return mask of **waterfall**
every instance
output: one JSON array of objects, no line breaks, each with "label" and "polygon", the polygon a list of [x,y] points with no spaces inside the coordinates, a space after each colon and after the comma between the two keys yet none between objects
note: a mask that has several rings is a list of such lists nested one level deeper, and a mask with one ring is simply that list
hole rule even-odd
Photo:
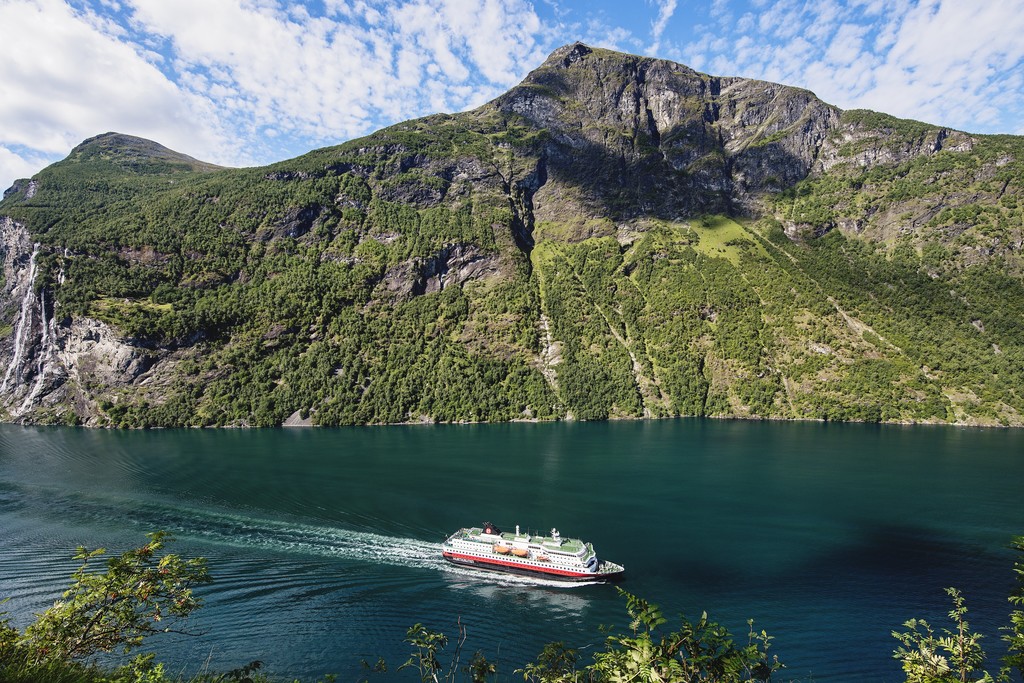
[{"label": "waterfall", "polygon": [[23,368],[35,343],[34,326],[34,312],[38,306],[40,321],[39,340],[35,366],[35,377],[32,386],[14,415],[20,415],[29,410],[42,392],[48,376],[54,353],[54,343],[57,333],[55,318],[47,319],[47,305],[45,291],[40,291],[37,301],[34,291],[35,282],[38,273],[37,262],[39,243],[33,245],[27,276],[19,282],[24,288],[21,304],[21,312],[14,331],[14,349],[12,358],[0,386],[0,394],[17,392],[20,387],[26,384],[23,372]]},{"label": "waterfall", "polygon": [[64,265],[66,261],[70,255],[70,250],[65,247],[63,257],[65,258],[60,261],[60,267],[58,272],[57,279],[58,285],[63,285],[65,281],[65,276]]},{"label": "waterfall", "polygon": [[23,413],[29,409],[42,391],[49,367],[49,363],[53,354],[53,341],[56,336],[55,317],[47,321],[46,310],[45,291],[40,291],[40,298],[39,303],[41,319],[41,337],[37,365],[37,373],[35,382],[31,391],[22,403],[19,413]]},{"label": "waterfall", "polygon": [[31,336],[32,324],[32,311],[35,302],[33,292],[36,273],[36,261],[39,250],[39,243],[34,245],[30,260],[28,277],[22,301],[20,317],[16,325],[14,338],[15,342],[13,357],[0,386],[0,394],[5,393],[8,389],[10,381],[14,379],[12,387],[20,382],[21,376],[20,367]]}]

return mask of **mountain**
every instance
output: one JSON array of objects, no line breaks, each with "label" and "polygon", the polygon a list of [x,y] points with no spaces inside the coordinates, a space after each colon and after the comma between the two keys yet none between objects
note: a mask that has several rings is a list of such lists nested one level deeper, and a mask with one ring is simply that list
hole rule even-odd
[{"label": "mountain", "polygon": [[424,117],[264,168],[220,169],[140,139],[111,133],[85,141],[64,160],[9,189],[0,205],[0,250],[5,274],[0,299],[0,401],[8,421],[119,426],[332,424],[539,419],[596,419],[679,415],[1024,425],[1024,284],[1022,280],[1024,137],[981,136],[867,111],[842,111],[797,88],[748,79],[709,76],[674,63],[573,44],[557,50],[518,86],[477,110]]}]

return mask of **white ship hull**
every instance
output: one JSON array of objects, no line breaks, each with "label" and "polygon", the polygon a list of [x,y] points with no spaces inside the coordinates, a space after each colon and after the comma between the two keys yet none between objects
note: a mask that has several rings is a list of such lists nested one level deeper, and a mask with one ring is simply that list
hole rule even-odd
[{"label": "white ship hull", "polygon": [[550,536],[542,536],[516,533],[503,533],[492,525],[485,524],[482,528],[465,528],[453,533],[442,545],[442,556],[453,564],[470,568],[527,576],[536,576],[560,581],[579,582],[609,581],[621,578],[624,570],[621,565],[598,559],[591,545],[576,539],[562,539],[555,529]]}]

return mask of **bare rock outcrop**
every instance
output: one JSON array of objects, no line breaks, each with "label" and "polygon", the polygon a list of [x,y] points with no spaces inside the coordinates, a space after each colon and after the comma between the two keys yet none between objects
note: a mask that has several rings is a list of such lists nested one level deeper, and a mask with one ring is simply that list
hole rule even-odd
[{"label": "bare rock outcrop", "polygon": [[143,348],[124,338],[107,324],[87,317],[58,317],[59,307],[39,280],[39,261],[43,253],[38,244],[33,244],[25,227],[8,217],[0,217],[0,258],[3,264],[4,286],[0,294],[0,329],[9,329],[9,334],[0,335],[0,367],[3,373],[0,383],[0,407],[12,421],[27,422],[54,421],[96,424],[99,414],[95,400],[101,395],[114,396],[119,388],[148,381],[156,372],[158,364],[169,352]]},{"label": "bare rock outcrop", "polygon": [[461,284],[470,280],[481,280],[498,275],[501,271],[501,259],[499,255],[484,253],[477,245],[459,243],[447,246],[429,257],[412,259],[396,265],[385,273],[382,284],[383,288],[393,296],[404,298],[442,291],[445,287]]}]

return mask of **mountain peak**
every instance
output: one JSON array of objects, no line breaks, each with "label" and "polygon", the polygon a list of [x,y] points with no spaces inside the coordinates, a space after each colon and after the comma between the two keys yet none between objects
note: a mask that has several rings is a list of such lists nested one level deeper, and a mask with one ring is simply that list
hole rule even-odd
[{"label": "mountain peak", "polygon": [[552,52],[544,62],[544,66],[551,66],[560,62],[562,66],[567,67],[588,55],[593,53],[594,49],[579,41],[565,45]]},{"label": "mountain peak", "polygon": [[[489,105],[537,130],[545,131],[546,147],[540,151],[546,175],[572,187],[575,200],[568,212],[595,218],[606,217],[619,222],[654,216],[667,220],[706,213],[752,214],[758,211],[761,196],[795,184],[809,175],[822,145],[839,123],[840,111],[822,102],[807,91],[751,79],[709,76],[673,61],[618,52],[575,42],[557,49],[518,85]],[[542,207],[537,219],[551,223],[565,222],[566,202],[562,201],[558,212]]]},{"label": "mountain peak", "polygon": [[188,170],[205,172],[221,169],[221,167],[172,150],[151,140],[131,135],[115,132],[108,132],[87,139],[72,149],[65,162],[78,162],[95,161],[108,162],[136,172],[160,172]]},{"label": "mountain peak", "polygon": [[660,58],[644,56],[588,45],[580,41],[576,41],[562,46],[553,51],[536,71],[541,71],[552,68],[561,69],[567,69],[578,65],[582,66],[596,58],[608,64],[627,65],[658,63],[673,71],[682,70],[688,72],[697,73],[685,65]]}]

